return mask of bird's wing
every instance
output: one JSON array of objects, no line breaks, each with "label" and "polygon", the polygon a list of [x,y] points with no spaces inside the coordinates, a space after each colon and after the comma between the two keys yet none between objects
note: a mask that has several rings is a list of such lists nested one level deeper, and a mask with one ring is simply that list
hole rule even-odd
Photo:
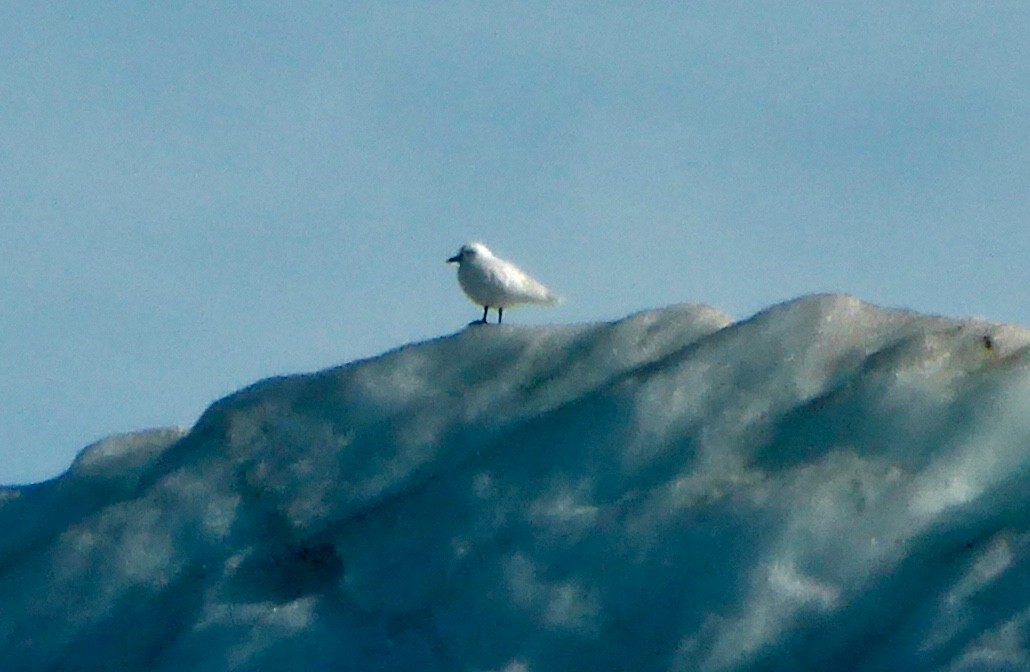
[{"label": "bird's wing", "polygon": [[491,270],[508,292],[517,295],[523,300],[528,302],[547,303],[553,303],[558,299],[548,288],[513,264],[498,258]]}]

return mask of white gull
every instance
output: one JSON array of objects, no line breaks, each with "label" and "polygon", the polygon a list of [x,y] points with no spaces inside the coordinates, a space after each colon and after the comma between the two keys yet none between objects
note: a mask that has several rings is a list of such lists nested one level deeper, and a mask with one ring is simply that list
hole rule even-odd
[{"label": "white gull", "polygon": [[553,305],[559,299],[549,289],[513,264],[496,256],[481,242],[473,242],[462,246],[458,253],[446,261],[458,264],[458,281],[466,295],[475,303],[483,307],[483,318],[479,321],[486,324],[489,308],[496,308],[498,315],[498,323],[501,323],[504,308],[521,304],[534,304]]}]

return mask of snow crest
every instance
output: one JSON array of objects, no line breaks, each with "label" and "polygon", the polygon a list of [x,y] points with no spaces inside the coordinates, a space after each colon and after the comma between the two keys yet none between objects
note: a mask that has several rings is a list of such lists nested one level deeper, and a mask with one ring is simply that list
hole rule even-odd
[{"label": "snow crest", "polygon": [[1030,663],[1030,334],[1023,328],[880,309],[847,296],[824,295],[787,302],[738,323],[708,307],[688,305],[641,313],[613,323],[547,328],[475,328],[326,371],[263,381],[214,404],[191,431],[165,430],[118,437],[88,448],[65,475],[49,483],[0,491],[0,595],[0,645],[7,670],[258,670],[319,669],[565,672],[580,670],[1030,670]]}]

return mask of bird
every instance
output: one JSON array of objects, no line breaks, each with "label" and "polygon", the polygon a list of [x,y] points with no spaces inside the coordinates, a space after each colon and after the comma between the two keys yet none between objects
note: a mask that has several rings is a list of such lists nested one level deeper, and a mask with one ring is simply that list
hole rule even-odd
[{"label": "bird", "polygon": [[483,318],[475,322],[486,324],[489,308],[497,309],[498,325],[502,322],[504,308],[521,304],[531,304],[552,305],[558,302],[558,297],[546,287],[510,262],[495,256],[482,242],[472,242],[462,246],[456,255],[446,261],[458,264],[457,278],[462,289],[471,301],[483,307]]}]

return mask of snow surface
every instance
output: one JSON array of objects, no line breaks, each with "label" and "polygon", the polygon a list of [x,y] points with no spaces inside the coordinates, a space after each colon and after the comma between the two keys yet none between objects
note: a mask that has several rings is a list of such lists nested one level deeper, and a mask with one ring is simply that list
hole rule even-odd
[{"label": "snow surface", "polygon": [[563,327],[482,326],[327,371],[263,381],[213,405],[191,431],[162,430],[112,438],[85,450],[66,474],[46,484],[0,490],[0,643],[4,670],[286,670],[307,669],[547,672],[590,670],[1028,670],[1030,654],[1030,332],[1021,328],[882,310],[846,296],[815,296],[779,305],[738,324],[706,306],[682,306],[642,313],[614,323]]}]

